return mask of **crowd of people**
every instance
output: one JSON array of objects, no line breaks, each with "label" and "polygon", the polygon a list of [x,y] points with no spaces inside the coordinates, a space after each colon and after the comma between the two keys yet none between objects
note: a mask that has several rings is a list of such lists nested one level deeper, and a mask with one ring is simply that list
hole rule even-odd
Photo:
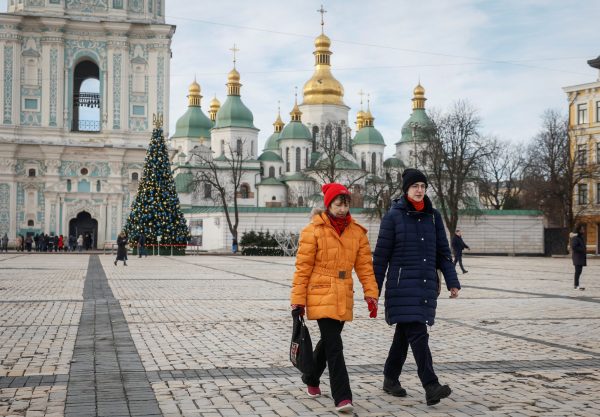
[{"label": "crowd of people", "polygon": [[[14,242],[14,247],[17,252],[76,252],[80,252],[89,250],[94,248],[94,234],[90,233],[80,234],[79,236],[71,235],[67,236],[43,233],[33,235],[29,234],[25,236],[18,234]],[[9,237],[5,232],[0,241],[1,243],[1,252],[8,252]]]}]

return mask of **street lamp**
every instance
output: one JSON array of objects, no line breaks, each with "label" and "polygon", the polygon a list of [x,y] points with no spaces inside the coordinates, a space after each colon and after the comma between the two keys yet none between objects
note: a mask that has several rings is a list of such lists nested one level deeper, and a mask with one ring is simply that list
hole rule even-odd
[{"label": "street lamp", "polygon": [[160,256],[160,249],[161,235],[159,235],[157,236],[158,248],[158,254],[156,255]]}]

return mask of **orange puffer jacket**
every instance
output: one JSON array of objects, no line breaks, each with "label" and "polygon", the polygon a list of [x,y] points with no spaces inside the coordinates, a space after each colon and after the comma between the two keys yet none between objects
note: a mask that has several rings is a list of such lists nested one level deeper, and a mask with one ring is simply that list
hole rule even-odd
[{"label": "orange puffer jacket", "polygon": [[353,317],[353,285],[352,270],[355,270],[363,287],[365,297],[378,298],[379,293],[373,270],[372,256],[365,228],[352,220],[340,237],[325,213],[321,212],[313,216],[308,226],[301,233],[291,296],[291,304],[305,305],[308,319],[329,318],[342,321],[351,321]]}]

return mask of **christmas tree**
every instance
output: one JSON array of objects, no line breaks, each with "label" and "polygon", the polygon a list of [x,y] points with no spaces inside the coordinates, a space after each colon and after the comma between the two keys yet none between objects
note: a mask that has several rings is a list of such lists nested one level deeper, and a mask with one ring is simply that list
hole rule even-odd
[{"label": "christmas tree", "polygon": [[[146,154],[142,179],[139,184],[138,192],[131,209],[125,228],[130,243],[136,243],[142,231],[146,238],[146,245],[185,245],[190,240],[190,234],[181,209],[171,169],[167,147],[164,139],[162,125],[162,115],[154,116],[154,126],[151,141]],[[174,246],[172,252],[174,254],[185,254],[185,246]],[[171,254],[171,247],[164,246],[160,253]]]}]

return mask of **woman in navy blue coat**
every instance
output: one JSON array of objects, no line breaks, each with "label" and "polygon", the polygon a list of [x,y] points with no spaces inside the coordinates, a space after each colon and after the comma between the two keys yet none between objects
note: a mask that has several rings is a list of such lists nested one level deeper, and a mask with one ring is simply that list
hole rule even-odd
[{"label": "woman in navy blue coat", "polygon": [[396,396],[406,396],[406,391],[401,386],[399,379],[410,344],[418,369],[418,375],[425,390],[427,404],[432,405],[449,396],[452,390],[446,385],[440,385],[433,369],[432,359],[428,343],[427,327],[434,324],[439,284],[436,269],[441,269],[452,298],[456,298],[461,287],[451,258],[451,253],[440,213],[434,209],[430,200],[426,195],[427,178],[421,171],[414,169],[406,169],[402,175],[404,196],[394,202],[392,207],[382,220],[376,247],[373,255],[374,269],[380,292],[385,282],[385,317],[388,324],[396,324],[395,334],[384,369],[384,391]]}]

